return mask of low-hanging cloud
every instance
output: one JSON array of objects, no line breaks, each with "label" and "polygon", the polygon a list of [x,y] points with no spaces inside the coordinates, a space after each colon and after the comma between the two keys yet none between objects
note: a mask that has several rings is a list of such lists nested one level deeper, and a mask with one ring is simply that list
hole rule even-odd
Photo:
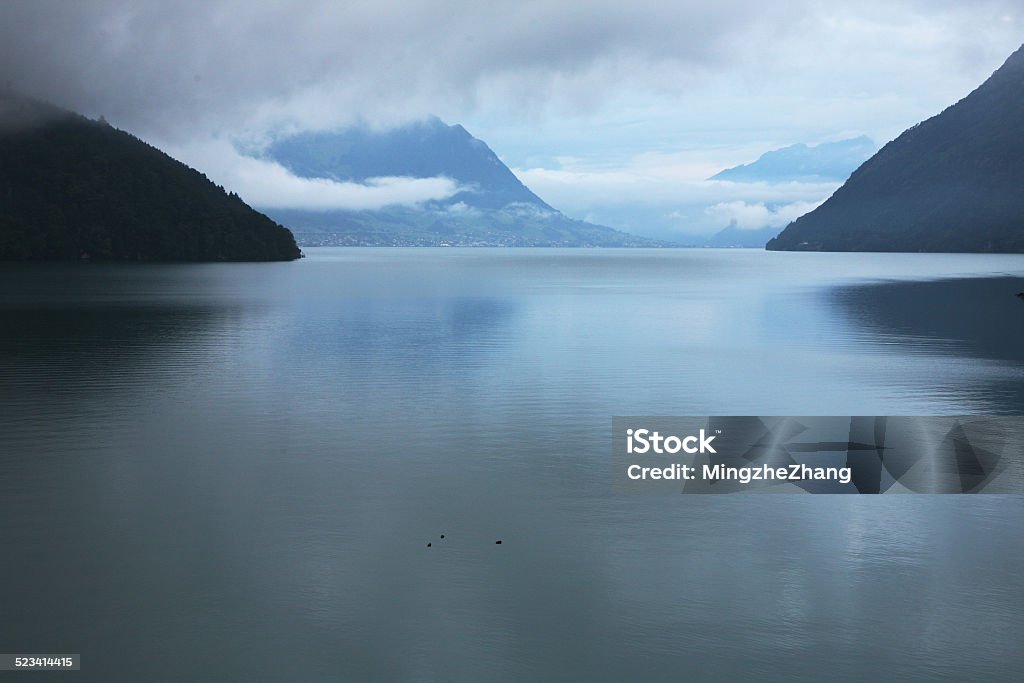
[{"label": "low-hanging cloud", "polygon": [[777,206],[770,206],[763,202],[749,202],[738,200],[727,202],[721,202],[705,208],[705,213],[715,221],[724,226],[731,226],[743,230],[754,230],[769,227],[783,227],[820,205],[822,201],[813,202],[799,201]]},{"label": "low-hanging cloud", "polygon": [[170,150],[174,156],[197,168],[201,168],[214,181],[235,192],[252,206],[264,209],[302,209],[318,211],[337,210],[373,210],[396,205],[414,206],[430,200],[444,200],[463,190],[453,179],[445,177],[413,178],[405,177],[384,177],[370,178],[364,183],[344,182],[326,178],[305,178],[297,176],[276,162],[241,154],[229,142],[215,141]]},{"label": "low-hanging cloud", "polygon": [[787,181],[782,183],[713,181],[705,179],[720,167],[708,162],[708,151],[698,150],[690,153],[668,154],[644,153],[617,165],[590,165],[577,159],[561,159],[557,169],[538,168],[518,169],[516,174],[553,205],[591,221],[638,233],[671,238],[687,235],[708,235],[730,225],[743,229],[783,226],[819,205],[836,190],[840,183]]},{"label": "low-hanging cloud", "polygon": [[244,168],[236,170],[237,180],[229,183],[244,198],[257,208],[270,209],[292,208],[310,210],[374,210],[392,206],[414,206],[430,200],[444,200],[457,193],[460,189],[455,182],[445,177],[418,178],[402,177],[385,177],[369,178],[365,183],[343,182],[320,178],[299,178],[276,164],[257,163],[265,168],[256,169]]},{"label": "low-hanging cloud", "polygon": [[529,186],[557,206],[571,208],[624,203],[669,206],[683,204],[726,205],[734,203],[789,204],[796,206],[798,202],[819,202],[833,193],[840,183],[832,181],[821,182],[743,183],[705,180],[717,166],[710,165],[698,155],[669,155],[646,153],[612,167],[594,167],[583,164],[574,164],[555,169],[541,168],[516,169],[516,174]]}]

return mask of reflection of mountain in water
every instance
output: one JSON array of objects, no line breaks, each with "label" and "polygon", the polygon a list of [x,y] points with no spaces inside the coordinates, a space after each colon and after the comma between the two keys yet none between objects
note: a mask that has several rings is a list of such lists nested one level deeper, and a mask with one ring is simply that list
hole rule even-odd
[{"label": "reflection of mountain in water", "polygon": [[237,325],[244,314],[242,306],[218,301],[202,293],[212,291],[216,272],[199,265],[120,265],[11,264],[0,269],[0,377],[0,412],[27,440],[49,440],[58,427],[39,420],[38,415],[60,404],[67,409],[68,421],[58,428],[89,430],[97,423],[96,414],[139,406],[139,396],[154,387],[165,394],[188,383],[192,373],[210,374],[225,356],[208,353],[208,339],[225,335],[225,326]]},{"label": "reflection of mountain in water", "polygon": [[1021,278],[994,278],[990,279],[963,279],[921,282],[897,282],[838,289],[834,295],[840,304],[859,322],[890,334],[907,337],[909,343],[952,342],[959,353],[975,357],[1024,363],[1024,305],[1013,295],[1021,289]]},{"label": "reflection of mountain in water", "polygon": [[141,383],[167,387],[180,380],[180,363],[201,361],[192,350],[196,336],[206,335],[218,319],[218,311],[209,306],[163,305],[134,305],[25,308],[0,308],[0,372],[6,377],[0,392],[0,410],[10,417],[18,413],[31,419],[36,405],[74,399],[86,411],[113,401],[115,395],[123,397],[135,391]]},{"label": "reflection of mountain in water", "polygon": [[[841,309],[853,319],[856,326],[869,328],[888,342],[923,351],[1001,362],[1024,368],[1024,304],[1014,296],[1021,288],[1021,278],[1004,277],[916,282],[892,282],[836,289],[832,294]],[[1024,389],[1015,373],[980,388],[991,391],[1001,411],[1024,413]]]},{"label": "reflection of mountain in water", "polygon": [[300,356],[312,348],[317,349],[317,356],[309,360],[321,366],[337,362],[347,366],[350,360],[354,365],[408,365],[408,371],[417,374],[441,364],[461,365],[466,358],[506,344],[508,340],[505,328],[514,311],[513,305],[507,300],[491,297],[446,297],[411,300],[351,300],[338,303],[332,317],[299,321],[291,351]]}]

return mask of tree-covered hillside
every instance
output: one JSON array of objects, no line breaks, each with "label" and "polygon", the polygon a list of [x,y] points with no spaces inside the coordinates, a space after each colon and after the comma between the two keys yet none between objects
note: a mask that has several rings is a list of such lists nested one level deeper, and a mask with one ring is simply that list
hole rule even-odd
[{"label": "tree-covered hillside", "polygon": [[7,95],[0,97],[0,260],[223,261],[262,261],[293,260],[301,255],[290,232],[197,172],[131,135],[105,124],[45,104]]},{"label": "tree-covered hillside", "polygon": [[818,208],[793,222],[766,246],[769,250],[849,251],[1024,252],[1024,48],[1019,49],[990,78],[968,96],[936,116],[909,129],[863,164],[833,196]]}]

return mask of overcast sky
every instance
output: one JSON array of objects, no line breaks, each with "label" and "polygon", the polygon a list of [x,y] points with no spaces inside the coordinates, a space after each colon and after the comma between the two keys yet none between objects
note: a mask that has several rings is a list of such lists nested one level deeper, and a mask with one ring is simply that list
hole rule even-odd
[{"label": "overcast sky", "polygon": [[764,151],[797,142],[816,143],[865,133],[880,144],[969,93],[1024,42],[1023,0],[898,0],[843,2],[717,0],[713,2],[524,0],[490,3],[431,0],[314,1],[220,0],[157,2],[2,0],[0,7],[0,77],[16,89],[110,122],[176,154],[236,191],[253,205],[372,206],[393,201],[415,201],[456,191],[450,182],[385,180],[368,187],[303,184],[272,165],[234,153],[288,131],[335,128],[358,122],[385,127],[434,114],[479,136],[541,197],[570,215],[627,228],[701,232],[730,219],[747,228],[764,221],[782,222],[826,197],[835,187],[802,183],[757,187],[704,181],[720,169],[757,158]]}]

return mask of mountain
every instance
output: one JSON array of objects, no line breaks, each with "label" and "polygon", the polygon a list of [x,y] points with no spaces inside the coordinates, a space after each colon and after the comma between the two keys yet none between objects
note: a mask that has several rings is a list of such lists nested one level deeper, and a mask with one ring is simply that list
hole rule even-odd
[{"label": "mountain", "polygon": [[830,251],[1024,252],[1024,50],[1022,46],[974,92],[936,116],[910,128],[868,160],[821,206],[792,223],[766,246],[772,250]]},{"label": "mountain", "polygon": [[790,181],[811,182],[843,181],[875,151],[875,145],[869,137],[861,136],[844,140],[811,146],[801,143],[767,152],[751,163],[726,169],[713,176],[709,180],[726,180],[736,182],[786,182]]},{"label": "mountain", "polygon": [[407,126],[383,132],[360,128],[328,133],[306,133],[277,140],[263,152],[264,158],[277,162],[299,177],[363,183],[372,178],[387,177],[428,178],[445,177],[455,181],[460,189],[453,196],[412,206],[390,206],[374,210],[340,210],[320,211],[263,207],[268,214],[291,228],[304,245],[377,245],[402,246],[473,245],[512,246],[658,246],[663,243],[566,217],[527,188],[484,142],[472,136],[460,125],[447,125],[436,117]]},{"label": "mountain", "polygon": [[770,226],[754,229],[742,229],[732,225],[721,230],[708,239],[705,246],[723,248],[761,248],[778,233],[779,228]]},{"label": "mountain", "polygon": [[290,231],[246,205],[237,195],[227,193],[203,175],[131,135],[108,125],[46,104],[6,94],[0,96],[0,260],[213,261],[277,261],[297,259],[301,254]]},{"label": "mountain", "polygon": [[447,125],[436,117],[383,133],[358,127],[331,133],[305,133],[276,141],[267,150],[266,155],[302,178],[327,178],[335,180],[361,182],[377,177],[400,177],[425,178],[445,176],[468,188],[440,203],[446,205],[464,204],[476,208],[499,209],[511,203],[524,203],[554,211],[525,186],[483,141],[473,137],[460,125]]}]

